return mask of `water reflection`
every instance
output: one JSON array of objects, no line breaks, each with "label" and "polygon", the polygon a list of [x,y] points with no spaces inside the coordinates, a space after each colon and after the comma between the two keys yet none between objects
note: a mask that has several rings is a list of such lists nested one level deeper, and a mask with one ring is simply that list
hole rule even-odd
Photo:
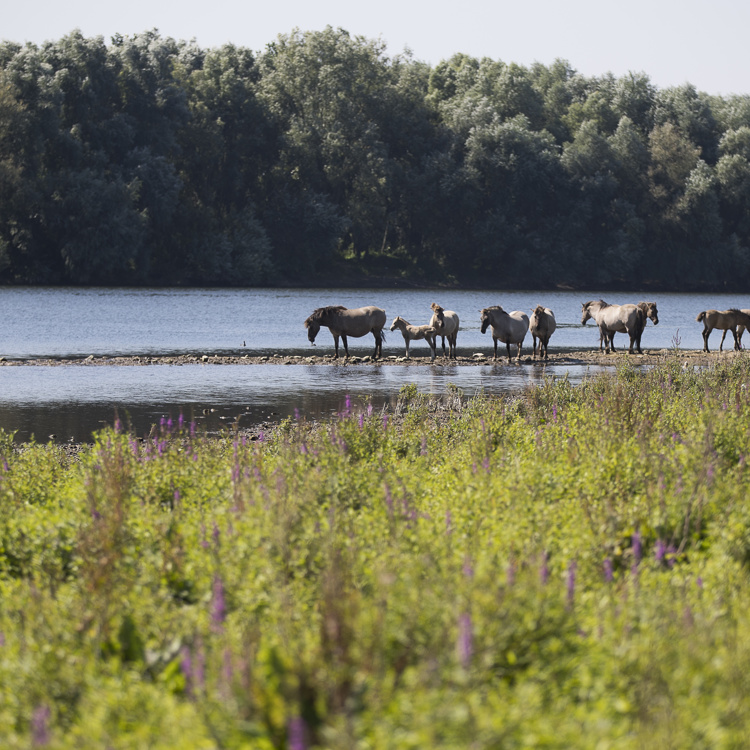
[{"label": "water reflection", "polygon": [[327,366],[239,365],[207,366],[201,365],[130,367],[41,366],[7,367],[0,369],[0,428],[17,431],[17,440],[47,441],[50,434],[57,441],[88,441],[92,432],[114,422],[115,416],[130,424],[137,434],[144,434],[164,416],[192,418],[213,432],[237,421],[243,428],[298,415],[313,421],[343,410],[348,396],[355,406],[370,402],[376,409],[395,404],[401,387],[414,382],[421,392],[440,395],[453,383],[469,397],[482,391],[493,394],[516,391],[543,381],[545,377],[566,377],[577,384],[587,375],[605,371],[604,367],[537,364],[464,367],[452,365],[425,367],[391,366]]}]

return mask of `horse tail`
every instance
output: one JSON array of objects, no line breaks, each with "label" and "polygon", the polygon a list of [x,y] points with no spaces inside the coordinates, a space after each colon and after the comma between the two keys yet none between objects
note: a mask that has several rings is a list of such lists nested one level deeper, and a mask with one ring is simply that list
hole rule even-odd
[{"label": "horse tail", "polygon": [[697,317],[696,320],[698,322],[703,321],[706,315],[706,311],[702,311]]}]

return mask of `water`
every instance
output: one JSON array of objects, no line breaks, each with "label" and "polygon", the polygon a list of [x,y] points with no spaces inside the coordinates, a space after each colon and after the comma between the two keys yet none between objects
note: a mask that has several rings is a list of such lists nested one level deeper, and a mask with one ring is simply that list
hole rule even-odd
[{"label": "water", "polygon": [[32,433],[39,442],[53,441],[89,441],[91,432],[119,418],[141,436],[164,417],[176,420],[180,414],[212,431],[238,423],[243,429],[289,417],[317,420],[345,410],[348,397],[353,409],[370,402],[377,409],[395,404],[401,386],[414,382],[422,393],[444,395],[450,384],[460,387],[468,397],[481,392],[496,394],[517,391],[550,377],[567,377],[574,383],[605,368],[551,365],[462,367],[450,364],[432,367],[268,365],[101,366],[83,367],[78,365],[1,367],[0,428],[17,430],[16,440],[29,440]]},{"label": "water", "polygon": [[[598,332],[593,322],[580,326],[581,302],[602,297],[614,303],[652,299],[658,303],[660,323],[656,328],[649,321],[642,340],[645,348],[672,348],[677,340],[686,349],[702,349],[702,325],[694,320],[700,311],[711,308],[750,307],[750,298],[733,294],[606,294],[595,290],[587,292],[483,291],[376,289],[369,290],[291,289],[133,289],[0,287],[0,319],[4,322],[0,336],[0,357],[20,358],[131,354],[160,355],[231,353],[254,354],[280,352],[302,354],[332,352],[332,337],[325,329],[320,332],[316,349],[311,350],[302,323],[316,307],[333,304],[355,307],[372,304],[385,308],[389,322],[398,314],[415,324],[427,323],[431,317],[430,303],[435,301],[459,314],[461,322],[458,344],[459,353],[488,352],[492,344],[490,335],[479,333],[479,309],[498,303],[508,310],[521,309],[528,313],[539,303],[555,311],[558,327],[550,342],[550,351],[563,348],[584,349],[598,347]],[[403,342],[399,332],[388,333],[384,354],[403,353]],[[373,349],[373,336],[349,340],[352,352],[362,354]],[[428,351],[423,342],[414,342],[415,354]],[[719,333],[712,334],[711,346],[718,347]],[[618,333],[615,345],[626,343],[626,336]]]},{"label": "water", "polygon": [[[550,341],[550,350],[598,348],[598,331],[592,323],[580,326],[581,302],[602,297],[613,303],[653,298],[659,306],[660,326],[648,324],[642,340],[645,348],[702,348],[701,325],[694,320],[699,311],[710,308],[750,307],[749,300],[739,295],[695,294],[657,294],[581,292],[398,290],[258,289],[133,289],[0,287],[0,355],[8,359],[113,355],[248,354],[324,354],[332,352],[332,337],[322,329],[315,349],[310,348],[302,323],[314,308],[339,303],[351,308],[373,303],[386,309],[389,323],[397,314],[416,324],[428,322],[433,301],[458,312],[462,322],[458,340],[459,355],[491,351],[491,336],[479,333],[479,309],[493,304],[529,312],[538,303],[554,309],[559,327]],[[298,414],[314,420],[342,410],[347,395],[359,404],[369,397],[376,408],[395,403],[401,385],[415,382],[421,391],[442,394],[452,382],[469,395],[480,390],[490,393],[515,391],[548,375],[569,376],[575,383],[595,368],[525,365],[510,367],[437,365],[433,367],[221,366],[79,367],[75,365],[0,367],[0,428],[15,430],[20,441],[35,435],[37,440],[88,440],[92,430],[113,422],[116,413],[141,435],[164,416],[195,418],[212,430],[239,420],[240,426],[252,426]],[[403,340],[398,332],[388,333],[384,354],[403,354]],[[350,339],[352,354],[371,353],[374,338]],[[428,351],[425,342],[413,342],[412,354],[425,356]],[[617,335],[618,347],[627,343],[625,335]],[[719,334],[713,333],[711,345],[717,349]]]}]

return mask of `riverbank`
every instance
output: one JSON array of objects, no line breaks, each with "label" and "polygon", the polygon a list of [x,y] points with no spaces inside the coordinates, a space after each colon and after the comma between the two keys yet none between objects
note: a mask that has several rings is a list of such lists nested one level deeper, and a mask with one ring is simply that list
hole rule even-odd
[{"label": "riverbank", "polygon": [[676,357],[686,364],[694,366],[704,366],[731,358],[745,356],[744,351],[736,352],[732,350],[703,352],[699,350],[661,349],[644,350],[642,354],[631,354],[622,350],[609,354],[604,354],[595,349],[587,350],[572,350],[563,349],[550,352],[549,358],[545,360],[525,353],[517,362],[514,358],[510,363],[505,353],[493,361],[492,350],[474,352],[460,356],[452,360],[439,356],[433,364],[427,354],[414,354],[408,359],[401,355],[389,355],[374,361],[371,356],[355,356],[335,358],[332,353],[305,356],[297,354],[276,353],[272,355],[256,355],[225,353],[217,354],[150,355],[103,356],[12,359],[0,358],[0,366],[47,366],[51,367],[67,365],[90,366],[143,366],[162,365],[179,366],[200,364],[205,365],[314,365],[343,367],[355,365],[402,366],[478,366],[490,364],[515,366],[533,364],[577,365],[582,364],[613,365],[626,361],[634,365],[648,364],[653,365]]}]

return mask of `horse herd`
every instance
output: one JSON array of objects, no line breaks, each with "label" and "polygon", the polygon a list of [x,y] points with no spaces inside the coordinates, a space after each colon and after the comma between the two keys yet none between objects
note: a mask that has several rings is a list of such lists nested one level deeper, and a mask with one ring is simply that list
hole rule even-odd
[{"label": "horse herd", "polygon": [[[538,305],[532,311],[531,317],[521,311],[506,312],[501,306],[492,306],[480,310],[482,335],[491,327],[496,361],[498,341],[505,344],[509,361],[511,361],[511,345],[517,345],[517,361],[521,356],[521,349],[527,332],[531,331],[533,342],[533,358],[537,357],[537,340],[540,357],[548,358],[548,342],[556,327],[555,315],[551,309]],[[349,357],[347,337],[357,338],[373,333],[375,340],[374,360],[382,355],[383,329],[386,324],[386,314],[383,309],[373,306],[351,309],[341,306],[328,306],[316,309],[304,322],[312,346],[321,327],[328,327],[334,339],[335,357],[339,357],[339,338],[343,343],[345,354]],[[655,325],[659,323],[657,305],[653,302],[619,305],[609,304],[601,300],[592,300],[582,304],[582,326],[591,318],[597,324],[600,334],[600,351],[615,352],[614,337],[617,332],[627,333],[630,339],[629,353],[633,353],[634,347],[641,353],[641,338],[648,319]],[[456,359],[456,340],[460,322],[457,312],[444,309],[436,303],[431,303],[432,317],[427,325],[413,325],[398,315],[392,322],[390,330],[400,330],[405,342],[406,358],[410,357],[409,347],[412,340],[425,340],[430,348],[432,362],[436,357],[437,336],[441,338],[443,357],[447,355],[444,341],[448,340],[448,358]],[[741,349],[741,338],[745,328],[750,328],[750,309],[732,309],[724,311],[710,310],[701,312],[695,320],[703,323],[704,351],[708,352],[708,337],[713,329],[723,330],[720,346],[721,352],[728,329],[733,333],[735,350]]]}]

